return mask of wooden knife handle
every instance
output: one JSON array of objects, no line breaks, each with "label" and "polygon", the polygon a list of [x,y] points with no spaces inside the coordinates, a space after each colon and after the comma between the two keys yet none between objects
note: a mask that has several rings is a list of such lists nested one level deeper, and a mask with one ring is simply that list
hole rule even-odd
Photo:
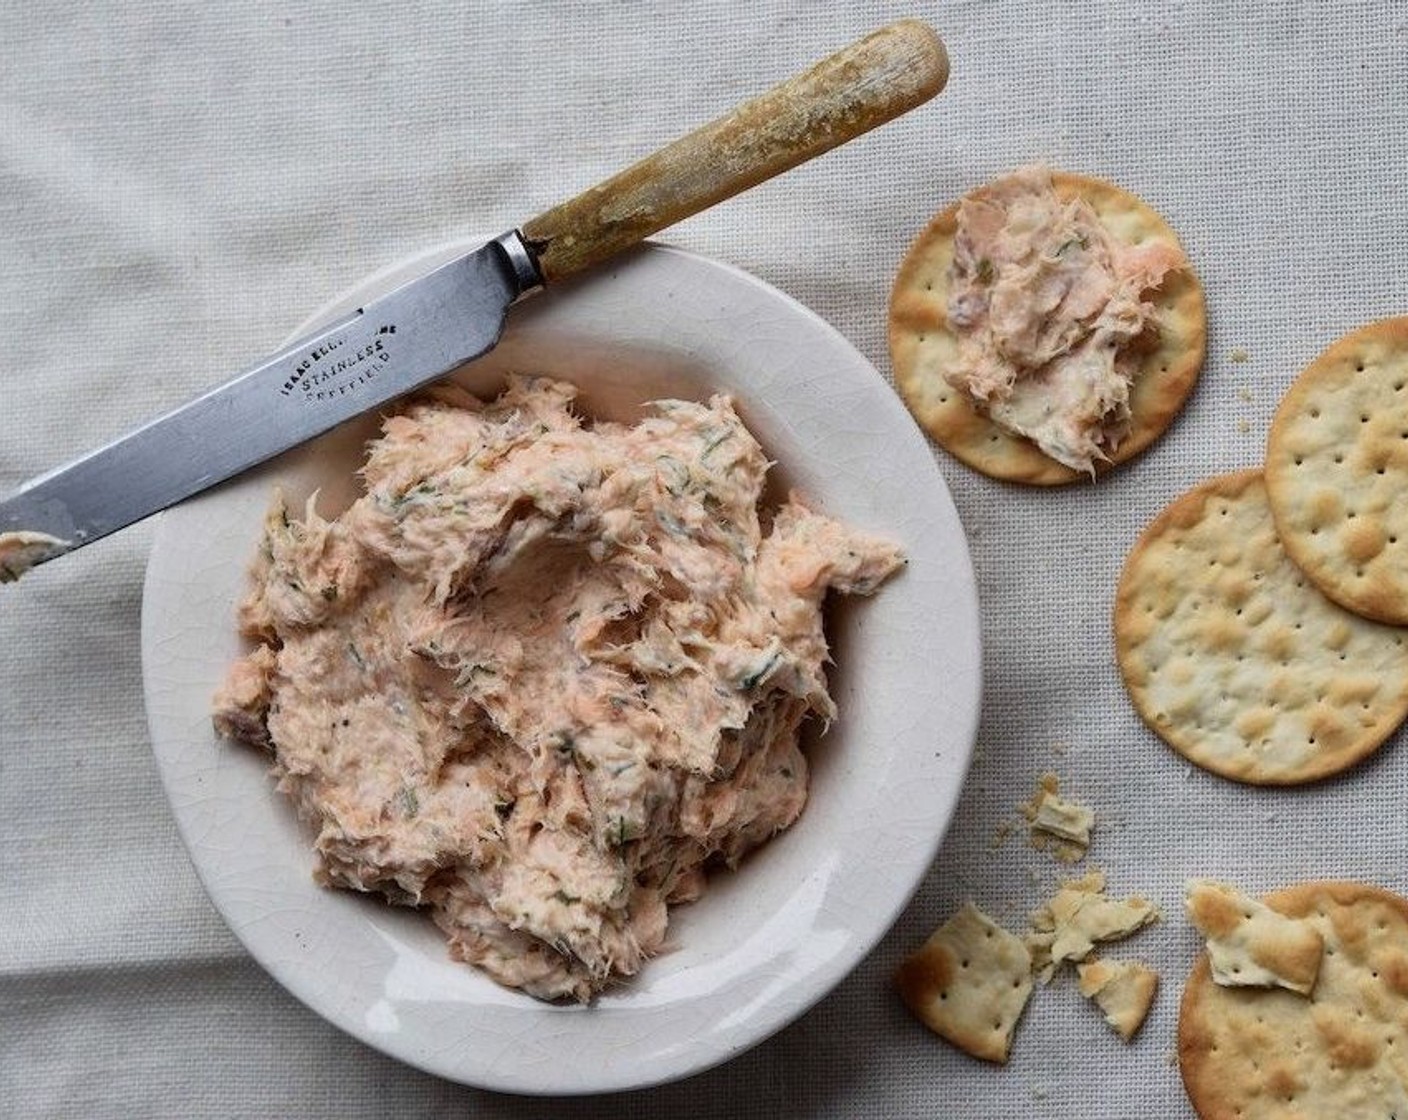
[{"label": "wooden knife handle", "polygon": [[575,197],[530,220],[520,231],[547,284],[593,265],[657,231],[797,165],[898,116],[940,92],[948,78],[948,60],[942,41],[932,29],[917,20],[904,20],[881,29]]}]

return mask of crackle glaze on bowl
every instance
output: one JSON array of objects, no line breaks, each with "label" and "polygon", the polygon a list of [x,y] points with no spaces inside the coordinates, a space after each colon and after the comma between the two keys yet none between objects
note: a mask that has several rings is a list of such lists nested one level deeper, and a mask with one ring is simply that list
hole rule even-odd
[{"label": "crackle glaze on bowl", "polygon": [[[508,372],[541,372],[579,382],[586,413],[628,420],[649,399],[731,393],[743,418],[774,460],[779,484],[798,489],[823,512],[901,541],[910,565],[870,599],[840,603],[828,620],[836,658],[831,687],[842,714],[826,735],[812,739],[812,797],[799,822],[730,874],[716,875],[702,901],[672,911],[671,950],[590,1007],[546,1005],[502,988],[448,956],[442,937],[426,916],[313,883],[310,834],[272,787],[264,757],[214,736],[209,717],[210,696],[241,646],[232,621],[273,485],[282,485],[296,509],[302,496],[321,486],[324,513],[350,500],[364,442],[376,432],[376,418],[355,422],[161,516],[147,575],[143,617],[144,688],[155,754],[181,834],[210,897],[249,952],[290,992],[328,1020],[377,1049],[441,1076],[485,1088],[539,1094],[587,1093],[646,1086],[695,1073],[748,1049],[801,1014],[849,973],[888,929],[926,872],[952,814],[971,752],[980,702],[978,605],[963,532],[929,449],[899,401],[872,366],[835,330],[789,298],[739,270],[672,248],[649,244],[608,267],[517,306],[499,348],[455,376],[474,392],[494,393]],[[309,320],[309,327],[470,246],[457,244],[377,275]]]}]

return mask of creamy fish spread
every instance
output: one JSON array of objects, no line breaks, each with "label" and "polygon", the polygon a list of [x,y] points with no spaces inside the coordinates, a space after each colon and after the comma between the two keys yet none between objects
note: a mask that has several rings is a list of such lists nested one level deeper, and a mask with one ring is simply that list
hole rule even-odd
[{"label": "creamy fish spread", "polygon": [[34,567],[64,552],[70,546],[68,542],[44,533],[28,531],[0,532],[0,583],[16,581]]},{"label": "creamy fish spread", "polygon": [[1046,455],[1076,470],[1091,472],[1119,446],[1130,427],[1130,393],[1155,310],[1142,296],[1188,262],[1176,245],[1159,239],[1132,246],[1115,237],[1085,199],[1059,197],[1047,170],[1028,167],[967,195],[959,205],[947,310],[949,323],[960,342],[959,354],[946,379],[1003,429],[1033,441]]},{"label": "creamy fish spread", "polygon": [[315,828],[320,880],[429,909],[457,957],[538,998],[587,1000],[662,949],[670,904],[697,899],[713,866],[729,866],[798,817],[807,796],[807,762],[798,741],[805,717],[831,718],[821,606],[827,591],[868,594],[903,562],[895,546],[816,514],[794,496],[775,510],[765,531],[759,512],[768,460],[724,396],[703,404],[663,400],[638,424],[585,423],[573,413],[574,387],[559,381],[515,378],[492,404],[453,390],[437,390],[388,419],[361,472],[366,493],[336,520],[323,520],[310,502],[297,519],[278,500],[270,513],[239,623],[258,648],[234,665],[214,704],[219,731],[271,750],[280,787]]}]

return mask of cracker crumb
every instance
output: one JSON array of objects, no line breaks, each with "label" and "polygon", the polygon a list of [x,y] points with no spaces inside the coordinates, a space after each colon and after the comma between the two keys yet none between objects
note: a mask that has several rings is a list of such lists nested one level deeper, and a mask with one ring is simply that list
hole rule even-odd
[{"label": "cracker crumb", "polygon": [[1036,849],[1049,852],[1063,863],[1074,863],[1084,858],[1091,842],[1091,832],[1095,819],[1094,813],[1085,805],[1060,797],[1060,780],[1054,773],[1046,772],[1040,778],[1032,799],[1018,807],[1029,823],[1029,843]]},{"label": "cracker crumb", "polygon": [[1242,347],[1236,347],[1231,350],[1229,357],[1231,361],[1235,363],[1244,363],[1248,361],[1250,357],[1249,351]]},{"label": "cracker crumb", "polygon": [[1250,425],[1248,421],[1244,419],[1242,419],[1237,422],[1237,429],[1239,433],[1247,433],[1250,429]]},{"label": "cracker crumb", "polygon": [[1080,992],[1100,1009],[1108,1025],[1126,1042],[1130,1041],[1145,1021],[1158,988],[1159,976],[1153,969],[1142,962],[1099,959],[1080,963],[1077,967]]},{"label": "cracker crumb", "polygon": [[1245,403],[1251,403],[1253,399],[1251,392],[1245,388],[1239,388],[1237,391],[1237,396],[1240,402]]},{"label": "cracker crumb", "polygon": [[1085,960],[1093,950],[1096,943],[1123,939],[1162,917],[1158,907],[1141,896],[1133,895],[1123,900],[1112,900],[1105,895],[1106,878],[1103,871],[1096,869],[1079,878],[1064,881],[1049,901],[1032,914],[1026,942],[1032,956],[1034,970],[1046,984],[1050,982],[1060,964]]}]

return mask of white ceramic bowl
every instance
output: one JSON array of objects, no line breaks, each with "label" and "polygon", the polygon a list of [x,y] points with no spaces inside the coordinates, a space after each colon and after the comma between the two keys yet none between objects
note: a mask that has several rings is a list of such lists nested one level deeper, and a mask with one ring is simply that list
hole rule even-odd
[{"label": "white ceramic bowl", "polygon": [[[840,334],[799,304],[742,271],[678,250],[651,244],[600,270],[515,308],[500,347],[457,375],[472,391],[494,393],[507,371],[545,372],[578,382],[589,414],[627,419],[648,399],[732,393],[744,419],[775,461],[779,481],[802,491],[824,512],[900,540],[911,562],[873,598],[841,603],[828,621],[836,659],[831,683],[841,716],[810,748],[814,782],[803,818],[732,873],[716,875],[703,900],[672,912],[673,951],[650,962],[634,980],[586,1007],[546,1005],[500,987],[449,956],[429,917],[313,884],[311,837],[269,781],[266,758],[212,734],[208,704],[227,666],[242,650],[232,619],[274,483],[294,499],[320,485],[328,505],[352,498],[353,474],[376,420],[353,423],[161,516],[146,578],[142,636],[146,698],[154,749],[175,817],[204,886],[236,935],[270,973],[305,1004],[364,1042],[415,1066],[464,1083],[520,1093],[586,1093],[645,1086],[692,1074],[737,1054],[792,1021],[839,982],[886,932],[921,881],[949,822],[970,756],[979,709],[980,651],[975,588],[961,525],[926,442],[880,375]],[[468,246],[452,246],[374,277],[315,317],[356,304]]]}]

